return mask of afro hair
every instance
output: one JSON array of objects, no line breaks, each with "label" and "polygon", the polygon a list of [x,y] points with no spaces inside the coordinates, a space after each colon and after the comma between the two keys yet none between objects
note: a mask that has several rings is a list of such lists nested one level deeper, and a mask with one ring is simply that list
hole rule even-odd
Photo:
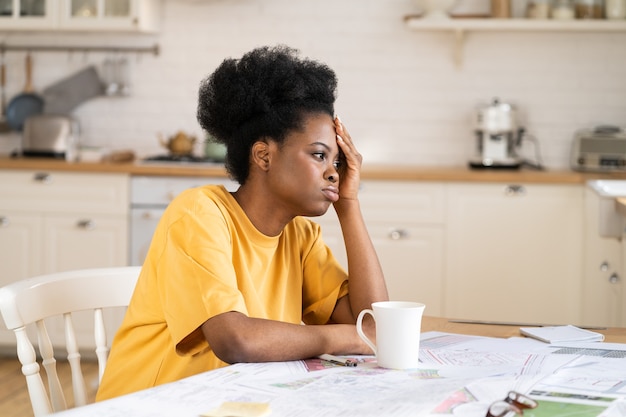
[{"label": "afro hair", "polygon": [[259,140],[266,138],[282,143],[289,132],[302,129],[305,116],[312,113],[325,113],[333,116],[336,96],[337,80],[334,71],[324,64],[308,59],[299,58],[297,50],[284,45],[259,47],[245,54],[239,59],[226,58],[214,72],[202,81],[200,85],[197,118],[202,128],[218,142],[227,146],[226,168],[232,178],[243,185],[249,174],[249,156],[252,145]]}]

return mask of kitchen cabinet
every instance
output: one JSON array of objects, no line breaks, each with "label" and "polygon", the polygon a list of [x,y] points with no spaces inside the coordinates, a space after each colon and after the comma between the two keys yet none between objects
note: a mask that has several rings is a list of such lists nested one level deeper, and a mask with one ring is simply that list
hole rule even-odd
[{"label": "kitchen cabinet", "polygon": [[453,183],[448,185],[447,205],[446,266],[444,300],[444,315],[454,318],[480,320],[535,323],[576,324],[581,322],[583,254],[583,187],[578,185],[508,184],[469,184]]},{"label": "kitchen cabinet", "polygon": [[[0,286],[34,275],[76,269],[128,265],[128,241],[129,176],[125,174],[81,174],[62,172],[53,173],[22,170],[6,170],[0,172],[0,244],[3,249],[0,253]],[[15,343],[13,334],[3,329],[0,333],[0,343]],[[61,342],[61,333],[51,331],[51,339]],[[77,325],[79,334],[81,325]]]},{"label": "kitchen cabinet", "polygon": [[[41,239],[43,226],[41,216],[15,211],[7,211],[0,207],[0,286],[23,278],[41,274],[40,262],[33,262],[34,259],[42,259]],[[1,199],[5,198],[3,193]]]},{"label": "kitchen cabinet", "polygon": [[622,272],[620,280],[622,288],[620,302],[620,306],[617,310],[620,318],[617,322],[623,327],[626,323],[626,290],[624,290],[624,285],[623,280],[626,275],[626,230],[622,237],[621,242],[621,260]]},{"label": "kitchen cabinet", "polygon": [[160,14],[159,8],[160,0],[63,0],[60,14],[59,26],[64,29],[73,30],[77,29],[84,30],[124,30],[146,32],[153,32],[158,29]]},{"label": "kitchen cabinet", "polygon": [[161,8],[161,0],[5,0],[0,0],[0,27],[4,30],[14,30],[35,31],[40,30],[79,31],[106,31],[155,32],[159,29]]},{"label": "kitchen cabinet", "polygon": [[3,30],[16,30],[21,29],[44,30],[52,27],[56,25],[58,15],[55,1],[51,0],[34,0],[30,1],[18,0],[0,0],[0,27]]},{"label": "kitchen cabinet", "polygon": [[600,236],[600,196],[589,187],[585,187],[584,217],[585,221],[585,240],[584,253],[585,264],[584,269],[582,307],[583,312],[582,325],[591,325],[620,326],[626,325],[626,316],[623,311],[624,301],[623,264],[622,251],[623,239]]},{"label": "kitchen cabinet", "polygon": [[[426,304],[426,315],[442,315],[443,268],[444,264],[444,188],[443,183],[368,180],[361,183],[360,202],[369,233],[375,247],[386,278],[390,300],[416,301]],[[313,219],[322,226],[322,236],[342,265],[347,268],[345,247],[336,213],[332,207],[323,217]]]}]

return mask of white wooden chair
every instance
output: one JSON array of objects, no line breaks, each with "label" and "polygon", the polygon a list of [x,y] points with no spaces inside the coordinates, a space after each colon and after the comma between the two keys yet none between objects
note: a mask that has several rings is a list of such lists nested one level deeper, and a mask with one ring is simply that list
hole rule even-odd
[{"label": "white wooden chair", "polygon": [[[103,313],[103,308],[116,307],[123,307],[128,305],[140,271],[140,267],[116,267],[70,271],[39,276],[15,282],[0,288],[0,311],[7,328],[14,331],[17,341],[17,350],[18,358],[22,365],[22,372],[26,378],[31,404],[36,417],[67,409],[67,405],[57,373],[53,347],[43,319],[55,316],[63,316],[68,361],[70,365],[75,407],[86,404],[86,389],[80,363],[80,355],[74,327],[72,321],[72,312],[87,310],[93,311],[94,318],[95,350],[99,367],[99,379],[101,378],[105,367],[109,349],[107,343]],[[36,326],[39,351],[48,378],[49,396],[41,378],[34,347],[27,334],[27,326],[32,324]]]}]

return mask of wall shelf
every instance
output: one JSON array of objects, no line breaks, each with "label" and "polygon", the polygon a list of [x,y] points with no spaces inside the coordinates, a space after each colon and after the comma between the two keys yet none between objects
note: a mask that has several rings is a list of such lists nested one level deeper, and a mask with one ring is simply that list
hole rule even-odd
[{"label": "wall shelf", "polygon": [[69,46],[51,45],[7,45],[3,43],[0,43],[0,54],[11,51],[38,52],[59,52],[76,53],[103,52],[126,53],[140,53],[151,54],[158,56],[160,52],[160,48],[158,44],[146,47],[120,46],[106,46],[94,45],[90,46],[84,45]]},{"label": "wall shelf", "polygon": [[462,52],[466,34],[471,31],[492,32],[593,32],[599,33],[618,32],[626,33],[626,20],[561,20],[539,19],[506,19],[484,18],[445,18],[429,19],[416,16],[406,16],[404,20],[407,27],[415,31],[446,31],[454,33],[455,38],[454,59],[458,68],[462,65]]}]

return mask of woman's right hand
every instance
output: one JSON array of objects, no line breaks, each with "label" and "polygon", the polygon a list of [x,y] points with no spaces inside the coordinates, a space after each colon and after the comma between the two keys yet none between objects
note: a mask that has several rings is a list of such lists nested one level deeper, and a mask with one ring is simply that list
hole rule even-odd
[{"label": "woman's right hand", "polygon": [[343,155],[342,161],[343,165],[339,169],[339,192],[340,198],[338,204],[342,199],[349,200],[357,200],[360,180],[360,173],[362,162],[362,155],[358,152],[350,135],[338,116],[334,120],[337,137],[337,143]]}]

